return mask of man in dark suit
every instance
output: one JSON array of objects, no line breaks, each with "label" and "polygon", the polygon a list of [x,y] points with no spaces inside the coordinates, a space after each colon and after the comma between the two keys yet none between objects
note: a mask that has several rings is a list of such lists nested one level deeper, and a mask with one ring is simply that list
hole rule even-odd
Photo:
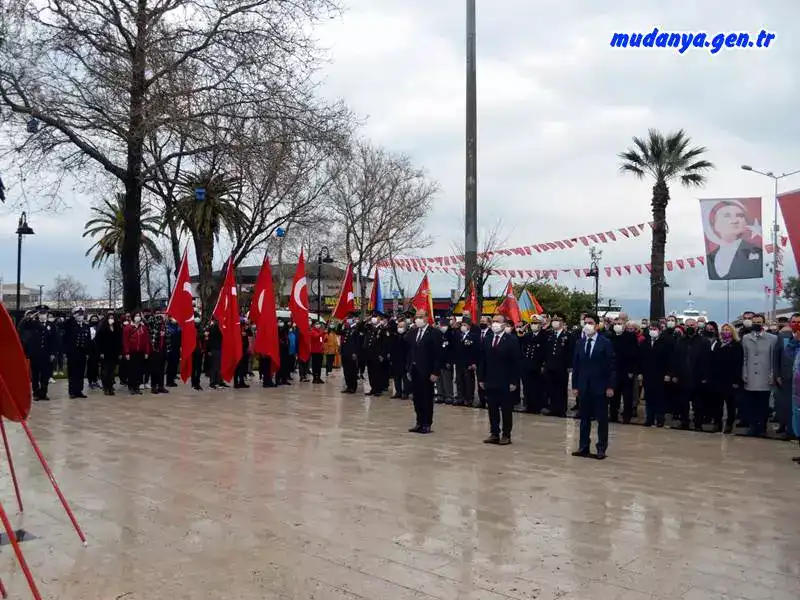
[{"label": "man in dark suit", "polygon": [[[592,456],[601,460],[605,458],[608,445],[608,423],[609,419],[608,400],[613,397],[616,380],[615,358],[613,347],[609,339],[597,332],[598,319],[596,315],[586,315],[584,327],[584,338],[576,345],[573,362],[572,387],[578,401],[581,420],[580,425],[580,439],[578,451],[572,452],[573,456],[588,457]],[[590,455],[590,440],[592,418],[598,422],[597,455]]]},{"label": "man in dark suit", "polygon": [[417,310],[415,317],[415,326],[408,333],[407,371],[411,380],[414,407],[416,415],[416,425],[408,432],[426,434],[431,433],[434,407],[434,385],[441,374],[442,366],[442,334],[437,328],[429,325],[429,317],[427,311]]},{"label": "man in dark suit", "polygon": [[[725,261],[721,252],[721,248],[716,249],[707,255],[708,274],[710,280],[728,280],[755,279],[763,277],[763,256],[762,249],[742,239],[739,244]],[[728,267],[727,271],[723,271],[726,265]],[[718,264],[722,266],[718,269]]]},{"label": "man in dark suit", "polygon": [[[479,386],[485,391],[489,415],[490,435],[483,443],[506,445],[512,443],[510,438],[513,424],[513,409],[516,399],[514,393],[518,388],[522,372],[521,365],[520,345],[516,336],[504,333],[505,317],[501,315],[495,315],[492,321],[491,332],[486,335],[481,350],[478,371]],[[501,418],[502,420],[502,436],[501,433]]]},{"label": "man in dark suit", "polygon": [[481,350],[480,337],[480,330],[473,328],[469,316],[464,316],[454,346],[457,396],[454,404],[458,406],[470,406],[474,405],[475,387],[475,374],[479,360]]}]

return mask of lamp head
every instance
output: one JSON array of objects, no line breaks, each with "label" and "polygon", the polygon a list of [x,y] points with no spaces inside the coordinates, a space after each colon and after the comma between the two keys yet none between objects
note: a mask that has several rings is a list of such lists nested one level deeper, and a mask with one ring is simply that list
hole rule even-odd
[{"label": "lamp head", "polygon": [[26,213],[22,211],[18,224],[18,228],[16,232],[18,236],[27,235],[33,235],[34,232],[27,222]]},{"label": "lamp head", "polygon": [[752,166],[748,165],[741,165],[741,169],[747,171],[751,171],[753,170]]}]

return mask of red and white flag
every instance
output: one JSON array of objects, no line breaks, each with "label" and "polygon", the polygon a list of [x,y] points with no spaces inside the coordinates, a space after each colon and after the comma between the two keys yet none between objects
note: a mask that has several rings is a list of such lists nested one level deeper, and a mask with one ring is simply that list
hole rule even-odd
[{"label": "red and white flag", "polygon": [[343,321],[351,312],[355,311],[355,307],[353,285],[353,269],[352,264],[348,264],[344,277],[338,300],[334,311],[331,318]]},{"label": "red and white flag", "polygon": [[280,362],[277,316],[271,267],[269,259],[265,257],[256,282],[249,314],[250,321],[256,328],[254,344],[254,352],[270,359],[270,370],[273,375],[279,370]]},{"label": "red and white flag", "polygon": [[191,375],[192,365],[192,355],[196,347],[196,327],[194,321],[194,310],[192,289],[190,281],[188,263],[188,249],[184,254],[178,272],[177,280],[166,311],[167,315],[177,321],[181,329],[181,365],[180,372],[182,381],[185,383]]},{"label": "red and white flag", "polygon": [[477,324],[478,320],[478,303],[474,283],[470,283],[470,291],[463,308],[462,313],[463,316],[469,316],[473,324]]},{"label": "red and white flag", "polygon": [[309,303],[306,277],[305,270],[305,263],[303,251],[301,250],[292,287],[289,306],[292,317],[297,329],[297,355],[300,360],[305,362],[310,359],[310,336],[309,313],[308,307]]},{"label": "red and white flag", "polygon": [[520,323],[522,319],[521,316],[521,312],[516,298],[514,295],[513,286],[510,279],[507,284],[503,299],[496,309],[496,313],[504,316],[515,323]]},{"label": "red and white flag", "polygon": [[213,315],[217,321],[222,333],[221,376],[224,381],[232,381],[237,366],[242,357],[243,353],[241,334],[241,325],[236,284],[234,279],[232,257],[228,261],[225,277]]}]

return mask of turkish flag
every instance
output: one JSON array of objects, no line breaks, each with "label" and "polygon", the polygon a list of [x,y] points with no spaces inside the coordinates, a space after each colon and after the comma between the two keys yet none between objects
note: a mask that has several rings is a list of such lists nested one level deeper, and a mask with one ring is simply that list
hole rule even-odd
[{"label": "turkish flag", "polygon": [[332,319],[343,320],[352,312],[355,311],[355,307],[353,285],[353,269],[352,264],[348,264],[343,281],[336,307],[332,315]]},{"label": "turkish flag", "polygon": [[789,240],[791,244],[795,259],[796,264],[800,265],[800,190],[783,193],[778,196],[778,201],[784,220]]},{"label": "turkish flag", "polygon": [[232,256],[228,262],[225,277],[213,315],[217,321],[222,333],[221,374],[222,379],[226,381],[232,381],[236,368],[243,355],[240,318],[236,285],[233,273]]},{"label": "turkish flag", "polygon": [[514,295],[513,288],[511,280],[508,281],[505,293],[505,297],[496,310],[497,314],[503,315],[515,323],[522,322],[521,314],[518,303]]},{"label": "turkish flag", "polygon": [[194,309],[192,289],[189,276],[188,257],[188,251],[185,251],[178,272],[177,280],[166,311],[167,315],[173,318],[179,323],[181,330],[181,365],[180,372],[182,381],[185,383],[191,375],[192,365],[192,355],[196,347],[197,328],[194,322]]},{"label": "turkish flag", "polygon": [[270,358],[270,370],[273,375],[278,371],[280,364],[277,315],[276,310],[271,266],[266,256],[255,285],[249,316],[251,322],[256,328],[254,347],[254,352]]},{"label": "turkish flag", "polygon": [[472,323],[477,323],[478,319],[478,310],[476,292],[473,282],[470,286],[470,292],[462,311],[462,316],[470,316]]},{"label": "turkish flag", "polygon": [[301,250],[293,282],[289,304],[290,311],[297,330],[297,355],[300,360],[306,363],[310,358],[310,334],[307,281],[305,271],[305,263],[303,251]]},{"label": "turkish flag", "polygon": [[417,310],[423,310],[427,311],[429,324],[433,324],[434,322],[432,295],[427,273],[423,278],[417,291],[414,297],[411,299],[410,306]]}]

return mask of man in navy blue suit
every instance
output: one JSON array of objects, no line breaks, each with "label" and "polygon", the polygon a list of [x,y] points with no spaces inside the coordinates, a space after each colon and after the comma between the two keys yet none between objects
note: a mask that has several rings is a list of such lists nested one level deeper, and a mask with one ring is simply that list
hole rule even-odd
[{"label": "man in navy blue suit", "polygon": [[[613,397],[616,380],[615,358],[612,344],[608,338],[597,333],[598,316],[594,315],[586,315],[584,323],[584,336],[576,346],[573,361],[572,386],[578,402],[581,420],[579,448],[571,455],[583,457],[593,457],[601,460],[605,458],[608,445],[609,399]],[[597,420],[598,426],[597,455],[590,455],[591,419]]]},{"label": "man in navy blue suit", "polygon": [[484,338],[479,358],[478,371],[479,387],[484,390],[488,406],[490,426],[490,436],[483,442],[489,444],[507,445],[511,443],[511,434],[513,422],[513,408],[516,402],[514,393],[519,385],[521,374],[521,364],[520,345],[516,336],[504,332],[505,317],[501,315],[494,315],[490,331]]}]

